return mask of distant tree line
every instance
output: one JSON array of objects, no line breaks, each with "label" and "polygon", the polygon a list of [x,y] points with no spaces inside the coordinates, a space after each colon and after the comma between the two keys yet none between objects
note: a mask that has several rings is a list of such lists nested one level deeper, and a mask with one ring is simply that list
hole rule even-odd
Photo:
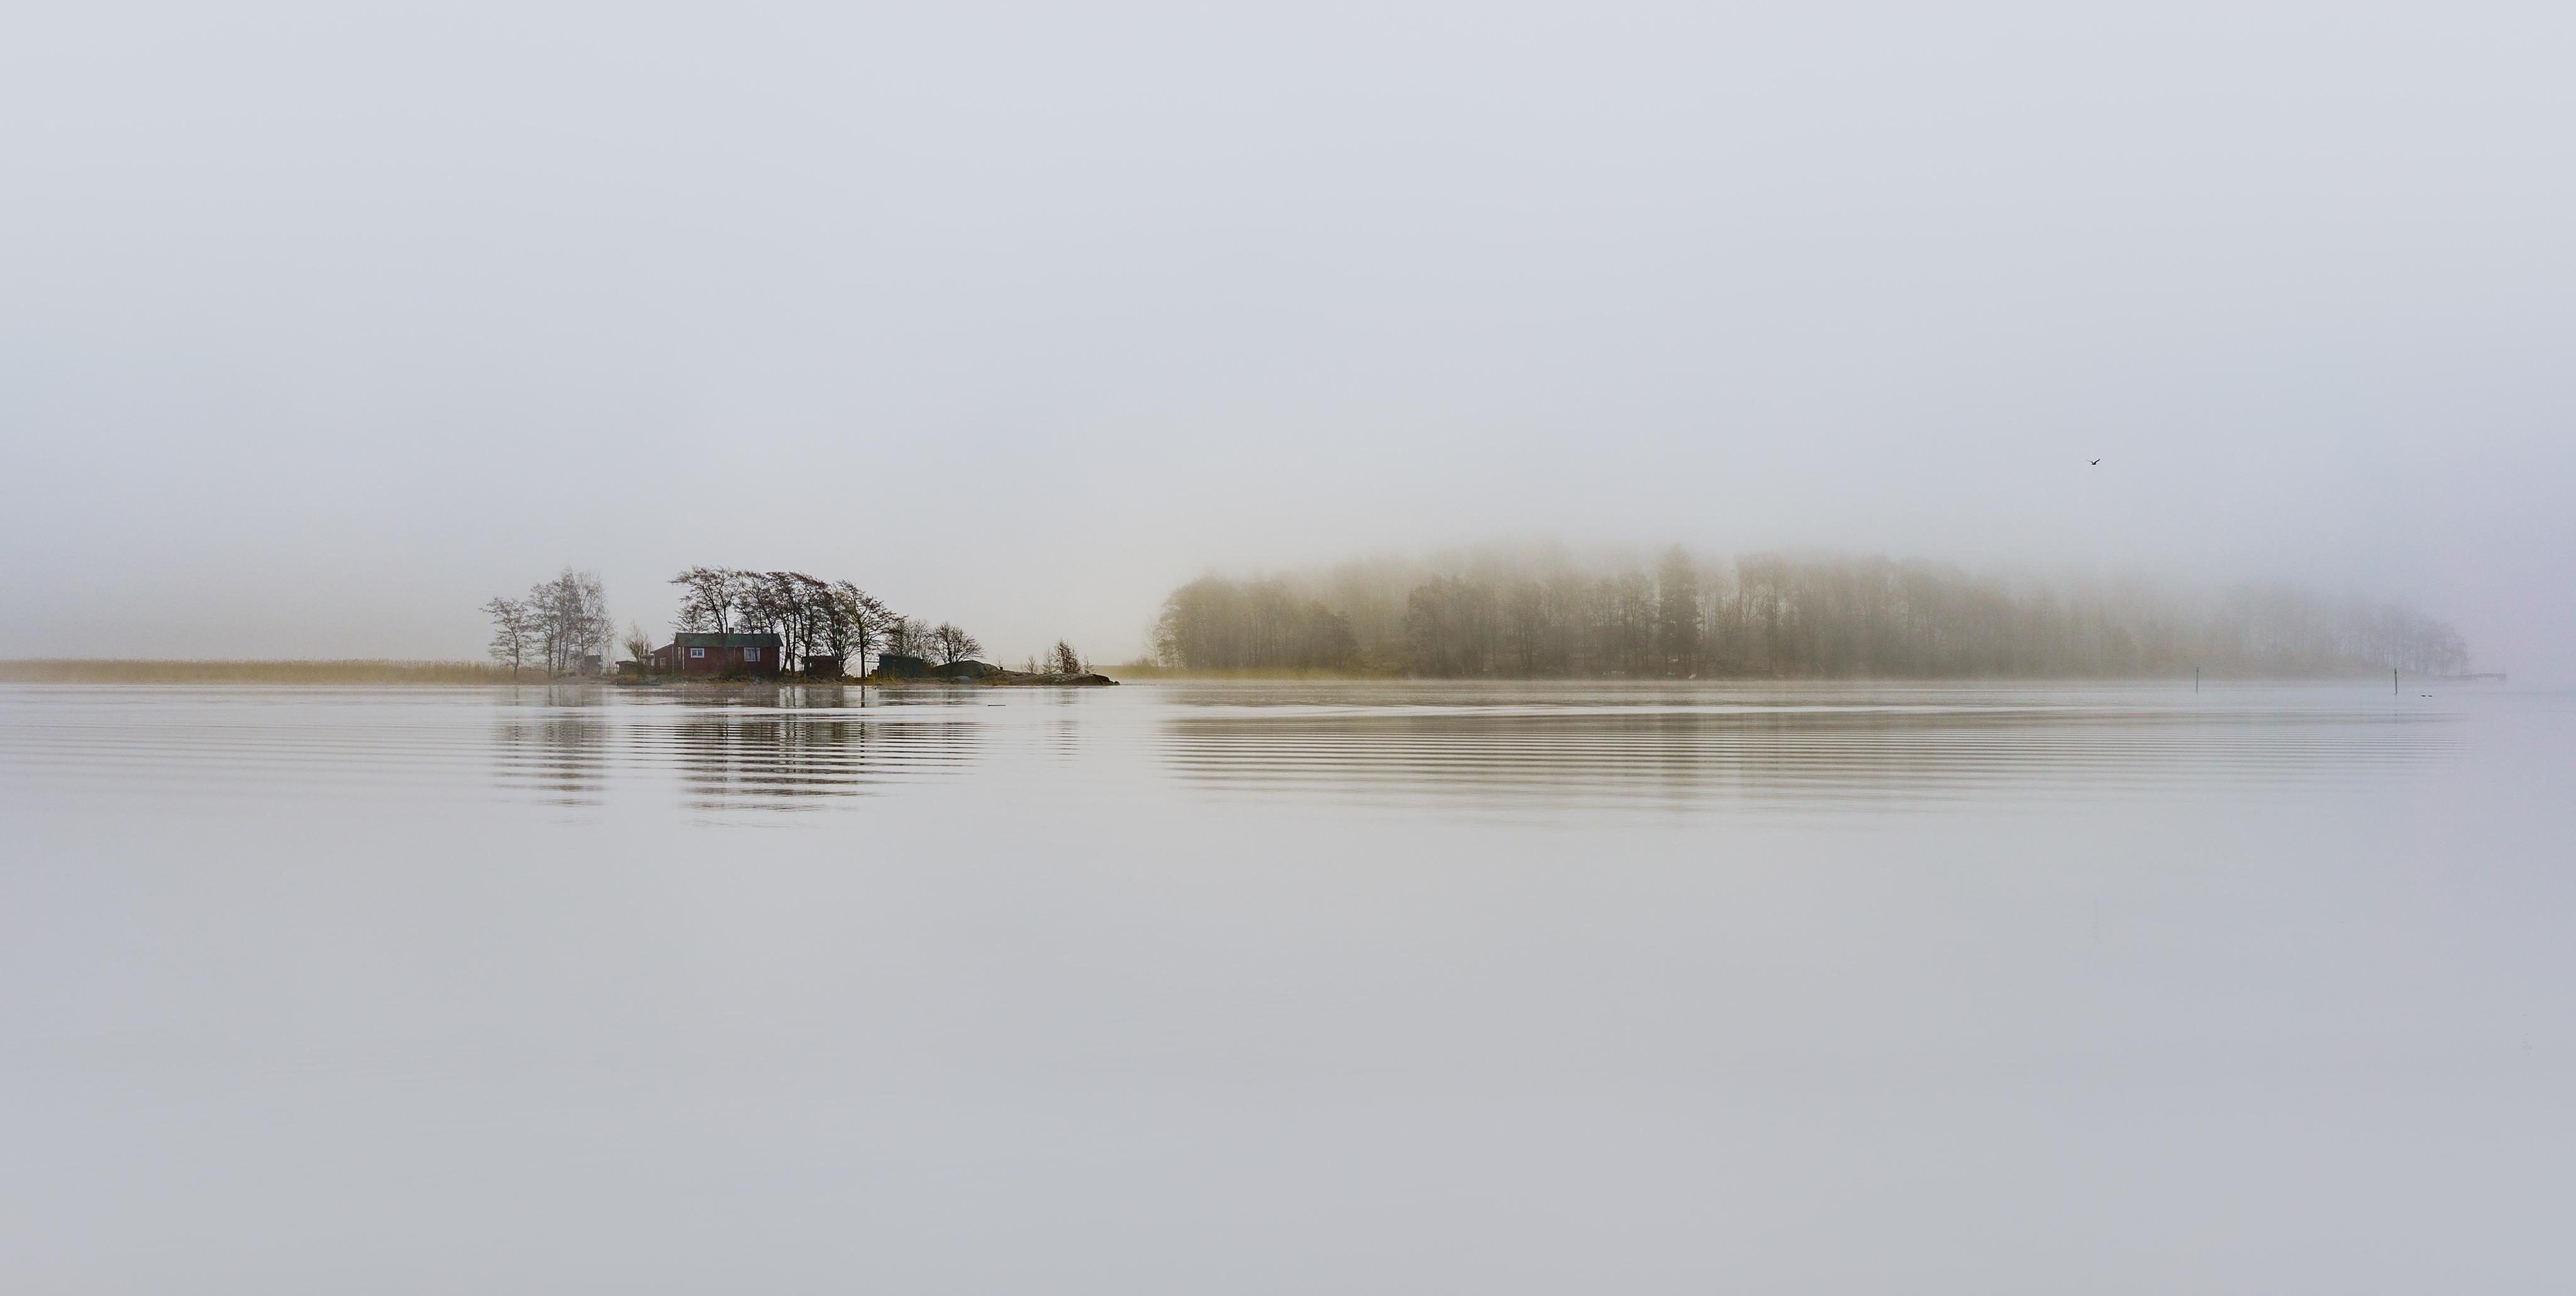
[{"label": "distant tree line", "polygon": [[2373,669],[2457,674],[2469,661],[2461,636],[2445,623],[2403,608],[2278,586],[2244,586],[2214,597],[2191,597],[2140,581],[2047,583],[1980,576],[1934,562],[1774,553],[1706,563],[1675,546],[1656,565],[1587,570],[1562,561],[1478,561],[1449,572],[1376,562],[1294,577],[1241,580],[1207,575],[1169,595],[1152,632],[1153,651],[1162,665],[1189,670],[1306,669],[1442,677],[1791,677],[1810,678],[2135,677],[2204,668],[2237,675],[2324,676]]},{"label": "distant tree line", "polygon": [[613,628],[600,578],[595,573],[577,572],[567,567],[554,579],[535,585],[523,599],[495,598],[483,607],[495,627],[487,652],[495,662],[509,667],[514,675],[524,667],[553,675],[574,674],[590,656],[605,658]]},{"label": "distant tree line", "polygon": [[1181,587],[1167,598],[1153,634],[1157,659],[1170,666],[1193,669],[1346,669],[1359,664],[1359,650],[1349,616],[1315,597],[1300,597],[1284,580],[1237,581],[1210,575]]},{"label": "distant tree line", "polygon": [[979,640],[953,623],[928,624],[892,611],[884,603],[847,580],[826,580],[793,570],[764,572],[718,567],[689,567],[670,580],[683,591],[674,625],[686,632],[778,634],[785,662],[801,665],[808,657],[829,657],[846,670],[850,661],[872,651],[901,654],[946,663],[972,658],[984,650]]}]

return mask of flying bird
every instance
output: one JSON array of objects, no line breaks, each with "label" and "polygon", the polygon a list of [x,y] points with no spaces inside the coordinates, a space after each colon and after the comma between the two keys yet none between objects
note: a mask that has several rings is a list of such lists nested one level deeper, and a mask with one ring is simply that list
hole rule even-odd
[{"label": "flying bird", "polygon": [[2090,464],[2097,467],[2101,461],[2098,457],[2090,461]]}]

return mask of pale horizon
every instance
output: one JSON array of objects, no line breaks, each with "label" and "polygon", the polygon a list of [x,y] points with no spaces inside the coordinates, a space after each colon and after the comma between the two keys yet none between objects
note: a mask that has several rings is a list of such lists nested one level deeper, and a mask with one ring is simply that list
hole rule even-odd
[{"label": "pale horizon", "polygon": [[94,0],[0,18],[0,891],[0,1294],[1320,1293],[2561,1293],[2576,1289],[2562,1223],[2576,1147],[2576,883],[2576,6],[2519,0],[1714,3],[1696,0],[913,4]]},{"label": "pale horizon", "polygon": [[1138,646],[1163,594],[1192,577],[1500,541],[1743,552],[1800,547],[2210,584],[2273,580],[2406,602],[2458,625],[2482,665],[2562,681],[2576,661],[2569,323],[2576,179],[2558,123],[2576,117],[2565,12],[2506,3],[2369,11],[2313,5],[1740,12],[1685,5],[1301,7],[1292,12],[775,9],[725,22],[671,10],[467,6],[332,14],[262,2],[228,8],[60,6],[14,19],[0,68],[13,198],[0,212],[1,538],[15,555],[0,656],[470,658],[482,651],[481,604],[571,566],[604,576],[617,617],[667,629],[670,573],[700,563],[840,575],[1013,655],[1064,636],[1112,659]]}]

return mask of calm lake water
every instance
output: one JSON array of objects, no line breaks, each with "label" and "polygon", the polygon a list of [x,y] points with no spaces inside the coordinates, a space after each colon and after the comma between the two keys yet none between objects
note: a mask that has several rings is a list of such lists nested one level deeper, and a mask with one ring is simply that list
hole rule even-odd
[{"label": "calm lake water", "polygon": [[0,1292],[2562,1292],[2576,1288],[2576,701],[2562,694],[2435,686],[2183,686],[1711,687],[1144,684],[1099,691],[636,693],[602,690],[0,688]]}]

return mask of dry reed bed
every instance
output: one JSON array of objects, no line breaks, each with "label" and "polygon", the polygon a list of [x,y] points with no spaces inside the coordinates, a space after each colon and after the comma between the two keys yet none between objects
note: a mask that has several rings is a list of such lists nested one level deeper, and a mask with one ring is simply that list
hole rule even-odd
[{"label": "dry reed bed", "polygon": [[[514,683],[510,668],[483,663],[454,661],[350,660],[212,660],[26,659],[0,661],[0,682],[15,683],[166,685],[205,684],[485,685]],[[543,675],[522,670],[515,683],[544,683]]]}]

